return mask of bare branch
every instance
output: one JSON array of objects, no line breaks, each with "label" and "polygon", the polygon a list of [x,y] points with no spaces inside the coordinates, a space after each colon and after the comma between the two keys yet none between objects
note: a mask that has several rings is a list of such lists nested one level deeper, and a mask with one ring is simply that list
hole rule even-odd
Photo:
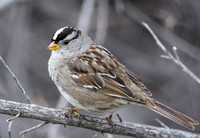
[{"label": "bare branch", "polygon": [[[3,64],[7,70],[8,70],[10,74],[17,84],[20,89],[24,95],[29,104],[31,104],[31,101],[28,95],[25,90],[22,86],[21,84],[12,71],[9,67],[5,62],[1,56],[0,55],[0,59]],[[20,111],[17,115],[12,118],[11,118],[7,120],[9,124],[8,125],[8,132],[9,138],[11,138],[11,127],[13,120],[19,117],[20,115]],[[34,130],[48,123],[49,122],[44,122],[31,128],[25,130],[21,132],[19,133],[23,135],[24,135],[24,134]]]},{"label": "bare branch", "polygon": [[17,114],[15,114],[17,115],[7,120],[7,122],[13,121],[14,120],[20,116],[20,112]]},{"label": "bare branch", "polygon": [[27,129],[20,132],[19,134],[23,136],[25,134],[30,132],[43,126],[47,124],[48,124],[48,122],[44,122],[42,123],[37,125],[33,127]]},{"label": "bare branch", "polygon": [[100,134],[104,135],[103,132],[99,132],[92,137],[93,138],[97,138]]},{"label": "bare branch", "polygon": [[5,62],[1,56],[0,55],[0,60],[8,71],[9,73],[15,81],[23,94],[28,102],[30,105],[31,103],[31,101],[28,95],[24,89],[19,81],[12,71]]},{"label": "bare branch", "polygon": [[175,46],[173,46],[173,51],[175,55],[177,60],[180,61],[180,59],[177,52],[177,47]]},{"label": "bare branch", "polygon": [[157,118],[155,119],[162,127],[166,128],[166,132],[167,131],[171,134],[170,128],[159,119]]},{"label": "bare branch", "polygon": [[155,22],[147,16],[132,4],[128,2],[127,2],[123,4],[125,4],[125,12],[131,19],[140,23],[143,21],[147,22],[153,26],[153,28],[158,28],[155,31],[159,36],[160,37],[164,40],[169,43],[173,46],[173,45],[177,45],[178,48],[183,52],[187,54],[193,58],[200,61],[200,55],[199,57],[200,49],[191,44],[187,41],[181,38],[174,33],[170,30],[166,28],[162,27],[162,26]]},{"label": "bare branch", "polygon": [[[8,71],[9,73],[17,84],[17,85],[25,97],[29,104],[31,104],[31,101],[28,95],[25,90],[22,86],[21,84],[15,75],[6,63],[0,55],[0,60]],[[7,120],[8,124],[8,132],[9,138],[11,138],[11,128],[13,120],[19,117],[20,116],[20,112],[17,113],[19,114],[15,114],[17,115]]]},{"label": "bare branch", "polygon": [[8,124],[8,132],[9,138],[11,138],[11,128],[13,120],[14,120],[20,116],[20,112],[13,117],[7,120]]},{"label": "bare branch", "polygon": [[[60,135],[60,131],[59,133],[60,129],[61,126],[60,125],[54,126],[56,125],[49,125],[49,127],[47,133],[47,138],[50,138],[61,137]],[[59,97],[59,99],[57,103],[56,108],[59,108],[68,107],[69,104],[66,100],[61,94]],[[68,136],[64,137],[67,138],[67,137]]]},{"label": "bare branch", "polygon": [[199,84],[200,84],[200,79],[188,68],[183,64],[179,57],[177,51],[177,49],[174,45],[173,47],[173,51],[175,56],[172,55],[166,48],[158,38],[152,30],[147,23],[142,22],[142,23],[147,30],[149,31],[156,42],[157,44],[162,50],[166,55],[163,56],[163,55],[160,56],[168,59],[172,61],[176,64],[181,67],[184,72],[186,73],[194,80]]},{"label": "bare branch", "polygon": [[171,58],[167,55],[160,55],[161,58],[169,59]]},{"label": "bare branch", "polygon": [[84,128],[100,132],[109,133],[120,135],[136,137],[152,137],[156,138],[161,137],[170,137],[168,136],[177,137],[189,137],[191,138],[196,137],[200,137],[200,135],[180,130],[170,129],[170,133],[164,128],[156,127],[147,125],[143,125],[134,123],[128,123],[116,121],[113,121],[113,128],[112,130],[110,124],[106,119],[87,115],[83,115],[82,114],[81,119],[70,111],[45,107],[40,106],[32,104],[17,103],[17,102],[2,100],[0,98],[0,113],[14,116],[19,112],[21,113],[19,117],[24,118],[28,118],[40,120],[51,123],[55,124],[59,124],[72,126]]},{"label": "bare branch", "polygon": [[159,119],[157,117],[155,120],[163,127],[168,129],[170,128]]}]

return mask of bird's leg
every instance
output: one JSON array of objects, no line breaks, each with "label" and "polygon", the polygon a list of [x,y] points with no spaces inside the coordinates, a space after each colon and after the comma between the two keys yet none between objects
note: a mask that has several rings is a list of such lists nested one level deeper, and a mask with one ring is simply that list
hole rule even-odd
[{"label": "bird's leg", "polygon": [[112,130],[114,128],[112,120],[113,112],[111,112],[111,114],[107,116],[103,117],[110,123]]},{"label": "bird's leg", "polygon": [[120,115],[118,113],[116,114],[120,122],[124,122],[123,121]]},{"label": "bird's leg", "polygon": [[72,110],[70,111],[72,112],[78,116],[80,118],[81,118],[81,114],[77,111],[82,111],[83,109],[76,107],[70,107],[72,108],[68,110]]},{"label": "bird's leg", "polygon": [[69,110],[73,113],[75,114],[80,118],[81,118],[81,114],[77,111],[82,111],[83,109],[76,107],[71,107],[66,109]]},{"label": "bird's leg", "polygon": [[[78,125],[80,125],[82,121],[82,115],[77,111],[82,111],[83,109],[76,107],[71,107],[66,109],[65,107],[65,111],[66,110],[70,111],[70,114],[70,115],[65,114],[68,113],[66,111],[64,112],[64,116],[67,118],[71,118],[72,116],[71,117],[72,114],[71,113],[74,113],[77,117],[78,115],[78,117],[80,121]],[[65,125],[64,126],[65,128]]]}]

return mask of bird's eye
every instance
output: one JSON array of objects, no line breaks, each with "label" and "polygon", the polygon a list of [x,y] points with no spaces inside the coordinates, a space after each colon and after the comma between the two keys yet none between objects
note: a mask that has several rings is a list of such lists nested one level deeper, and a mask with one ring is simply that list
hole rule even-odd
[{"label": "bird's eye", "polygon": [[63,44],[64,43],[66,45],[71,41],[69,40],[64,40]]}]

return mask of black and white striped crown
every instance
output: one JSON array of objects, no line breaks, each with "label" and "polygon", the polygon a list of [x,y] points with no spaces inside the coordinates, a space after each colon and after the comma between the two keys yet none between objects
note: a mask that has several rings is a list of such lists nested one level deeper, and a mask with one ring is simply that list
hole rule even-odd
[{"label": "black and white striped crown", "polygon": [[78,37],[81,33],[81,31],[73,27],[69,27],[65,26],[67,27],[63,27],[57,30],[53,35],[51,41],[59,42],[60,40],[64,40],[65,38],[69,38],[67,39],[72,40],[78,38]]}]

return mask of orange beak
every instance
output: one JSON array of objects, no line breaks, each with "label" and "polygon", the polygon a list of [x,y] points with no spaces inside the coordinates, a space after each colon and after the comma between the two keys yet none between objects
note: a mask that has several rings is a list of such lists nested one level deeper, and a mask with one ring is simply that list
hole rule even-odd
[{"label": "orange beak", "polygon": [[54,41],[48,46],[48,50],[55,50],[61,48],[61,46],[59,46],[59,45],[54,42],[56,41]]}]

